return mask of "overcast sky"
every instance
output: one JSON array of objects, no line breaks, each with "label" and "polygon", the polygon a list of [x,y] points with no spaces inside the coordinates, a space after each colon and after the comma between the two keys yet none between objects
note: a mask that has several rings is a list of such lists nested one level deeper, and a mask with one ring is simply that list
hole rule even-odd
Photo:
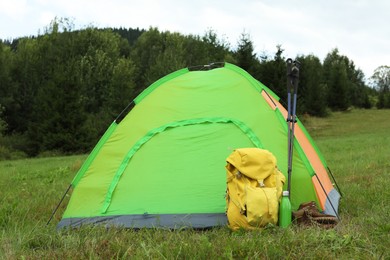
[{"label": "overcast sky", "polygon": [[118,27],[147,29],[152,26],[164,31],[179,32],[183,34],[191,34],[202,35],[211,28],[220,38],[230,43],[233,50],[237,44],[238,40],[243,32],[249,34],[254,45],[256,53],[260,54],[264,52],[273,55],[276,49],[276,45],[280,44],[285,51],[284,56],[293,58],[301,54],[305,55],[313,54],[323,60],[328,52],[337,47],[340,53],[352,59],[357,67],[363,70],[367,78],[371,76],[374,70],[381,65],[390,65],[390,0],[384,0],[234,0],[137,0],[0,0],[0,39],[9,39],[27,36],[36,35],[44,30],[56,16],[72,19],[76,29],[83,28],[89,25],[100,27]]}]

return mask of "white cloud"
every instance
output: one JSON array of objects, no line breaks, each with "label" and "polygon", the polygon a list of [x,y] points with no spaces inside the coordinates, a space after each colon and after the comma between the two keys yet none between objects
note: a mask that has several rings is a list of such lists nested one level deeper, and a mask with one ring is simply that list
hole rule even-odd
[{"label": "white cloud", "polygon": [[6,16],[7,18],[15,20],[24,15],[28,12],[28,5],[26,0],[12,0],[14,1],[1,0],[0,3],[0,14]]}]

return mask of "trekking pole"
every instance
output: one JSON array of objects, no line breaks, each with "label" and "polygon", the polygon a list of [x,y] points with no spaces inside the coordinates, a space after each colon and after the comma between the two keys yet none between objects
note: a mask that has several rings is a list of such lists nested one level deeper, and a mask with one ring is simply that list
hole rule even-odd
[{"label": "trekking pole", "polygon": [[293,100],[291,106],[291,110],[289,114],[287,119],[289,128],[288,131],[289,136],[288,137],[288,150],[289,148],[288,157],[288,186],[287,190],[289,191],[289,196],[291,196],[291,184],[292,166],[293,154],[294,138],[294,134],[296,119],[296,115],[297,95],[299,79],[299,65],[300,65],[298,61],[293,61],[290,59],[287,60],[288,66],[287,78],[288,84],[288,91],[291,99],[291,91],[293,91]]},{"label": "trekking pole", "polygon": [[290,199],[290,194],[291,188],[290,184],[291,170],[292,155],[291,151],[292,151],[291,147],[292,143],[292,125],[291,127],[292,121],[292,107],[291,96],[293,95],[292,91],[291,82],[290,76],[293,64],[293,60],[288,58],[286,62],[287,64],[287,115],[286,119],[288,130],[287,136],[288,140],[288,144],[287,149],[288,147],[287,168],[287,186],[288,196]]},{"label": "trekking pole", "polygon": [[[287,109],[287,116],[286,120],[288,128],[288,157],[287,161],[288,169],[288,178],[287,182],[288,184],[287,191],[290,193],[290,173],[291,171],[290,166],[292,161],[291,146],[291,129],[292,131],[291,124],[292,120],[291,101],[291,81],[289,76],[291,72],[293,63],[292,59],[287,59],[287,104],[288,102]],[[289,193],[288,197],[290,198],[290,194]]]},{"label": "trekking pole", "polygon": [[291,223],[291,217],[292,213],[291,208],[290,192],[291,188],[291,174],[292,166],[291,168],[292,158],[292,144],[293,140],[292,131],[293,130],[291,125],[293,121],[293,112],[291,108],[291,79],[290,77],[293,66],[293,59],[287,59],[287,119],[286,117],[287,125],[287,190],[283,190],[283,195],[279,207],[279,226],[283,228],[288,227]]}]

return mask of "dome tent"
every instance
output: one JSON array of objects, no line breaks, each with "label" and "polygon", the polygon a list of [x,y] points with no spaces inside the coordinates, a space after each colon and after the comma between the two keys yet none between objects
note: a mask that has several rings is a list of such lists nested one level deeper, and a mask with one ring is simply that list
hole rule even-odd
[{"label": "dome tent", "polygon": [[[58,228],[88,224],[103,224],[135,228],[150,227],[180,228],[184,227],[203,228],[226,224],[225,201],[226,184],[225,173],[226,159],[234,149],[246,147],[256,147],[268,150],[277,158],[278,166],[283,174],[287,174],[287,127],[286,120],[287,112],[279,102],[279,98],[269,89],[239,67],[228,63],[181,69],[166,76],[155,82],[134,99],[131,111],[125,111],[112,123],[82,166],[71,183],[73,192]],[[340,196],[329,179],[326,163],[318,149],[300,121],[298,120],[295,131],[294,155],[293,159],[294,169],[291,182],[291,201],[293,210],[298,208],[302,202],[315,201],[319,208],[327,214],[336,215]]]}]

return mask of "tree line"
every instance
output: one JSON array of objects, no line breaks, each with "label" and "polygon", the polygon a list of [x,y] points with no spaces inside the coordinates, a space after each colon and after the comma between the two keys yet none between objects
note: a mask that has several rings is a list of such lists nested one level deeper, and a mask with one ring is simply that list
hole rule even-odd
[{"label": "tree line", "polygon": [[[0,159],[27,155],[34,156],[50,151],[65,153],[79,153],[88,151],[92,148],[111,122],[141,91],[158,79],[173,71],[186,67],[224,61],[238,65],[275,92],[283,102],[286,98],[286,59],[283,55],[282,46],[276,46],[275,55],[256,54],[250,36],[244,33],[240,37],[237,48],[233,49],[212,30],[202,35],[188,35],[156,29],[106,28],[102,29],[91,27],[80,30],[74,30],[73,26],[65,21],[55,19],[42,35],[0,41]],[[296,57],[301,66],[298,113],[316,116],[326,116],[331,110],[345,110],[350,107],[367,108],[374,106],[381,108],[390,107],[389,89],[388,84],[380,81],[386,76],[386,66],[373,80],[377,87],[372,89],[366,85],[364,73],[347,57],[340,54],[335,48],[326,57],[323,62],[314,55],[304,55]]]}]

